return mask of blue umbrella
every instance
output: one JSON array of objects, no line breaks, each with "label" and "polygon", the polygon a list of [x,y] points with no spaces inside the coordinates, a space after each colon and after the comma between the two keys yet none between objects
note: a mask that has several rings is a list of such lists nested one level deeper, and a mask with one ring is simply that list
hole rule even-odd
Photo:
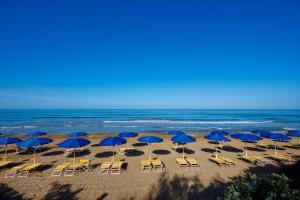
[{"label": "blue umbrella", "polygon": [[149,155],[150,153],[149,158],[149,160],[153,159],[151,157],[151,144],[154,143],[158,143],[163,142],[163,139],[155,136],[143,136],[145,137],[140,137],[138,140],[139,142],[148,143],[149,149]]},{"label": "blue umbrella", "polygon": [[[196,138],[193,137],[188,135],[183,134],[181,135],[177,135],[171,138],[172,141],[174,142],[183,144],[196,142]],[[183,158],[185,157],[184,152],[184,145],[183,148]]]},{"label": "blue umbrella", "polygon": [[270,133],[269,135],[265,135],[266,138],[271,139],[275,141],[275,145],[274,149],[275,151],[275,155],[277,155],[276,142],[278,141],[282,142],[286,142],[290,140],[291,140],[291,138],[285,135],[278,133]]},{"label": "blue umbrella", "polygon": [[289,130],[287,136],[296,137],[298,137],[298,144],[300,144],[300,130]]},{"label": "blue umbrella", "polygon": [[[225,135],[219,134],[210,134],[205,136],[204,137],[204,138],[209,140],[214,141],[219,143],[220,142],[227,142],[232,141],[224,136]],[[217,157],[217,144],[216,147],[215,157]]]},{"label": "blue umbrella", "polygon": [[113,155],[112,159],[114,163],[114,146],[121,145],[127,143],[126,139],[122,138],[123,137],[113,136],[113,137],[109,137],[104,139],[101,141],[100,140],[100,144],[99,142],[100,146],[112,146],[113,150]]},{"label": "blue umbrella", "polygon": [[9,138],[0,138],[0,145],[5,145],[5,154],[4,161],[6,161],[7,155],[7,146],[8,144],[12,144],[17,143],[22,141],[21,139],[17,138],[11,138],[7,137]]},{"label": "blue umbrella", "polygon": [[82,138],[78,138],[74,137],[75,138],[71,138],[64,141],[58,144],[59,147],[64,148],[72,148],[74,149],[73,154],[74,152],[73,157],[73,164],[75,161],[75,149],[78,148],[85,146],[91,143],[90,142],[90,141],[86,139]]},{"label": "blue umbrella", "polygon": [[73,132],[67,135],[70,137],[81,137],[87,135],[87,133],[83,132]]},{"label": "blue umbrella", "polygon": [[209,134],[214,134],[225,135],[223,136],[228,135],[229,135],[229,133],[223,130],[215,130],[213,131]]},{"label": "blue umbrella", "polygon": [[266,136],[264,137],[266,137],[270,134],[272,133],[266,130],[258,129],[256,130],[250,131],[253,133],[258,134],[262,137]]},{"label": "blue umbrella", "polygon": [[[252,142],[256,142],[262,140],[262,138],[258,136],[252,134],[240,133],[236,133],[231,135],[232,138],[240,140],[244,142]],[[245,144],[245,156],[248,156],[247,151],[247,147],[246,143]]]},{"label": "blue umbrella", "polygon": [[27,133],[26,136],[34,137],[46,135],[48,133],[45,132],[37,131],[34,131]]},{"label": "blue umbrella", "polygon": [[54,140],[47,138],[33,138],[29,139],[16,143],[18,147],[29,148],[34,148],[34,155],[33,160],[35,164],[36,161],[36,148],[41,146],[45,144],[51,143]]},{"label": "blue umbrella", "polygon": [[[129,142],[129,138],[132,138],[138,136],[138,133],[134,132],[121,132],[123,133],[119,133],[118,137],[119,135],[119,137],[128,138],[128,142]],[[127,144],[127,150],[129,147],[127,142]]]},{"label": "blue umbrella", "polygon": [[187,134],[185,132],[178,130],[171,130],[173,131],[169,131],[168,134],[173,135],[182,135]]}]

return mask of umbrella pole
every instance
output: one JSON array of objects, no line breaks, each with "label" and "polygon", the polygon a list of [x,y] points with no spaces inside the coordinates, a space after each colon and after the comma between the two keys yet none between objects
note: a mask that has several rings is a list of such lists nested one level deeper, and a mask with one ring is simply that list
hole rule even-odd
[{"label": "umbrella pole", "polygon": [[7,155],[7,143],[5,146],[5,152],[4,161],[6,161]]},{"label": "umbrella pole", "polygon": [[247,157],[248,156],[247,149],[247,143],[245,143],[245,156]]},{"label": "umbrella pole", "polygon": [[276,142],[276,141],[275,139],[275,152],[274,153],[276,157],[277,155]]},{"label": "umbrella pole", "polygon": [[36,162],[36,147],[34,147],[34,154],[33,161],[35,165]]},{"label": "umbrella pole", "polygon": [[185,146],[183,144],[183,160],[185,157],[185,151],[184,153]]},{"label": "umbrella pole", "polygon": [[216,149],[215,154],[216,159],[218,157],[217,153],[217,149],[218,143],[215,147],[215,151]]},{"label": "umbrella pole", "polygon": [[73,156],[73,165],[75,163],[75,159],[76,149],[74,147]]},{"label": "umbrella pole", "polygon": [[113,154],[112,161],[114,164],[114,144],[113,147]]}]

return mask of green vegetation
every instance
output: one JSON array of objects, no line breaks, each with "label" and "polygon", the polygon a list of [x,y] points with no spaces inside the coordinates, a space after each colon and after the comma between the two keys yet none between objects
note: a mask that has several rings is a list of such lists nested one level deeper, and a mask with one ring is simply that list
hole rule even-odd
[{"label": "green vegetation", "polygon": [[294,189],[291,185],[291,181],[283,174],[276,174],[274,173],[265,177],[260,177],[254,174],[248,173],[246,178],[238,178],[234,179],[232,183],[228,187],[225,191],[223,197],[219,197],[218,199],[229,200],[296,200],[300,199],[300,194],[299,190]]}]

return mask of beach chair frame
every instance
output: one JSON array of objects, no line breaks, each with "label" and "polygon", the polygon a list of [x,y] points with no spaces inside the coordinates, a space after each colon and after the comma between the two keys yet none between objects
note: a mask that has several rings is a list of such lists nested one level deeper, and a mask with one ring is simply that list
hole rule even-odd
[{"label": "beach chair frame", "polygon": [[19,169],[18,178],[27,178],[30,172],[38,168],[43,164],[41,163],[34,163],[36,164],[32,164],[26,167],[21,169],[20,171]]},{"label": "beach chair frame", "polygon": [[[111,168],[112,162],[102,162],[104,163],[100,164],[100,169],[98,174],[100,175],[104,175],[107,174],[105,175],[109,174]],[[107,167],[104,167],[105,166]]]}]

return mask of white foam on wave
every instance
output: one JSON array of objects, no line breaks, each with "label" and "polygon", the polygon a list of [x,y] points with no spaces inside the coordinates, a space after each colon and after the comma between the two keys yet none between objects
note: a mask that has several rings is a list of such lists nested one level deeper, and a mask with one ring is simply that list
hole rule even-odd
[{"label": "white foam on wave", "polygon": [[272,123],[272,121],[185,121],[167,120],[132,120],[130,121],[126,120],[122,121],[118,120],[116,121],[104,121],[104,123],[149,123],[168,124],[253,124],[268,123]]},{"label": "white foam on wave", "polygon": [[27,125],[29,126],[1,126],[0,129],[24,129],[35,128],[38,126],[31,126]]}]

